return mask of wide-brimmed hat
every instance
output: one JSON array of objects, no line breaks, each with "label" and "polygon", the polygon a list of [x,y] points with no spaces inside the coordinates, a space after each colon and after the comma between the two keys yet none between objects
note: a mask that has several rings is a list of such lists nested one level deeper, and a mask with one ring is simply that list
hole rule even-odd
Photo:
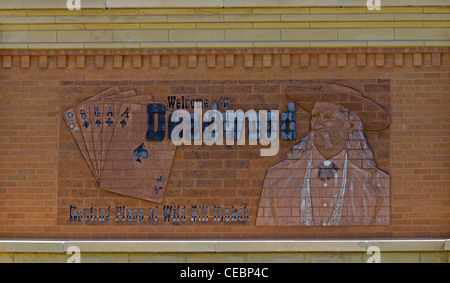
[{"label": "wide-brimmed hat", "polygon": [[359,116],[363,123],[365,130],[372,131],[376,131],[386,129],[390,123],[390,116],[381,106],[369,99],[364,97],[363,94],[355,89],[343,85],[335,84],[323,84],[316,88],[312,88],[304,86],[289,86],[285,90],[289,98],[290,98],[298,105],[307,111],[311,112],[317,102],[325,102],[339,105],[349,110]]}]

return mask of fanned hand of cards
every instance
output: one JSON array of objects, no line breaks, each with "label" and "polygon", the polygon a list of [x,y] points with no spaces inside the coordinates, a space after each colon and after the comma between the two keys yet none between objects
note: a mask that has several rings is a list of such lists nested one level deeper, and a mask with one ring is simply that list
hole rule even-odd
[{"label": "fanned hand of cards", "polygon": [[[82,154],[93,174],[100,188],[107,191],[135,198],[162,203],[176,150],[176,146],[166,137],[161,141],[146,142],[146,135],[148,130],[148,106],[156,103],[151,95],[138,95],[133,90],[122,92],[119,87],[115,86],[101,92],[64,111],[63,116]],[[167,110],[164,118],[167,123],[170,114]]]}]

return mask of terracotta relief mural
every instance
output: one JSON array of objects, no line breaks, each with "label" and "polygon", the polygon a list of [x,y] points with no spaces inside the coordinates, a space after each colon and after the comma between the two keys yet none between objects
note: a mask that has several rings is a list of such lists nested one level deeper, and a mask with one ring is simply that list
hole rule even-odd
[{"label": "terracotta relief mural", "polygon": [[[135,90],[122,91],[117,85],[104,90],[64,111],[63,117],[95,179],[99,188],[104,191],[157,204],[166,203],[164,197],[170,188],[171,172],[177,149],[181,146],[183,152],[204,142],[225,139],[225,144],[211,143],[205,148],[212,151],[215,146],[238,150],[242,146],[254,146],[265,137],[267,141],[277,142],[272,159],[284,154],[284,159],[272,166],[267,162],[266,172],[262,182],[262,190],[255,206],[250,210],[247,202],[243,202],[243,208],[235,210],[236,215],[241,215],[240,222],[250,222],[251,215],[256,226],[339,226],[362,225],[390,225],[390,176],[376,165],[375,155],[365,133],[385,130],[390,124],[390,117],[387,111],[372,99],[377,96],[366,97],[361,91],[344,84],[329,82],[311,84],[292,83],[278,86],[289,111],[280,113],[280,109],[241,112],[243,119],[236,118],[238,111],[230,110],[228,100],[219,99],[221,112],[217,103],[202,99],[168,96],[166,102],[156,102],[151,94],[138,94]],[[214,214],[214,221],[228,215],[219,203],[191,205],[191,219],[208,219],[208,214]],[[174,218],[185,222],[186,204],[163,206],[165,219],[174,212]],[[70,205],[70,221],[80,221],[82,211]],[[115,205],[116,220],[125,213],[125,207]],[[303,128],[307,125],[304,113],[308,113],[310,131],[297,131],[297,125]],[[303,118],[301,125],[296,124],[296,106]],[[286,143],[297,140],[303,133],[307,134],[288,149]],[[283,147],[285,153],[278,153],[280,139]],[[157,213],[158,207],[152,207],[149,211]],[[144,210],[140,208],[142,221]],[[234,212],[234,206],[230,211],[231,216]],[[176,122],[172,116],[180,118]],[[173,135],[176,129],[182,130]],[[244,143],[233,144],[239,140]],[[196,208],[201,207],[202,213]],[[264,158],[262,152],[259,158]]]},{"label": "terracotta relief mural", "polygon": [[299,106],[311,113],[311,131],[288,151],[283,161],[267,169],[258,210],[256,225],[295,226],[381,225],[389,225],[389,205],[390,189],[389,175],[378,168],[374,159],[374,154],[365,136],[365,131],[378,131],[387,128],[390,122],[389,114],[376,103],[366,98],[359,92],[354,89],[340,85],[325,84],[315,89],[294,86],[286,89],[287,95]]}]

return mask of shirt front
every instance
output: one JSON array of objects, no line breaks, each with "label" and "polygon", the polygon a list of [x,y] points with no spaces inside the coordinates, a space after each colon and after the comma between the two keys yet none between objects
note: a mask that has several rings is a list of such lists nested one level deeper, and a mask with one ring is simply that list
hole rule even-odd
[{"label": "shirt front", "polygon": [[[314,225],[320,225],[327,226],[334,209],[339,204],[338,200],[341,192],[344,179],[344,168],[346,152],[344,150],[332,158],[328,159],[324,158],[316,148],[312,152],[312,165],[310,177],[310,189],[313,221]],[[320,169],[317,167],[322,164],[327,166],[333,163],[338,169],[331,169],[332,173],[332,178],[323,180],[319,176]],[[335,209],[339,211],[339,207]]]}]

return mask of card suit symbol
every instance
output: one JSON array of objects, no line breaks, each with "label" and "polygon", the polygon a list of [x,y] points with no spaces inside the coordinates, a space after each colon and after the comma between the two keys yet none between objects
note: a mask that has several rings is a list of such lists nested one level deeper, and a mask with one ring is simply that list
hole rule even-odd
[{"label": "card suit symbol", "polygon": [[89,124],[86,120],[83,125],[86,129],[89,127]]},{"label": "card suit symbol", "polygon": [[139,162],[141,162],[141,158],[147,159],[146,158],[148,157],[148,153],[145,147],[144,143],[139,146],[139,147],[134,150],[133,155],[137,157],[138,157],[136,161]]},{"label": "card suit symbol", "polygon": [[164,181],[162,180],[162,176],[160,176],[160,177],[157,181],[160,186]]},{"label": "card suit symbol", "polygon": [[126,125],[127,124],[125,120],[122,120],[121,123],[122,126],[120,127],[124,128]]},{"label": "card suit symbol", "polygon": [[109,125],[107,126],[111,126],[112,123],[113,125],[113,120],[112,122],[111,118],[109,118],[106,123],[107,124]]},{"label": "card suit symbol", "polygon": [[95,123],[98,128],[101,124],[101,123],[98,119]]}]

